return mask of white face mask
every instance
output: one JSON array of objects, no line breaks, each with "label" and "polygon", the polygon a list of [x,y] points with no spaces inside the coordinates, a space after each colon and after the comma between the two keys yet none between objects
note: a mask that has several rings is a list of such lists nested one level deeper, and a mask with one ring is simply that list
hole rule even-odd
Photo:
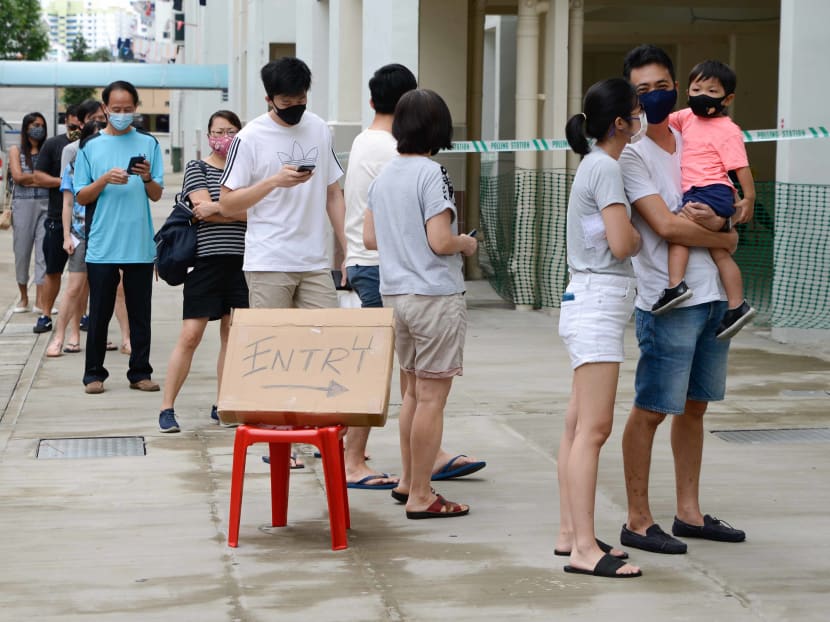
[{"label": "white face mask", "polygon": [[639,116],[640,127],[638,131],[631,135],[630,139],[630,143],[635,143],[642,139],[646,135],[648,124],[645,112],[643,110]]}]

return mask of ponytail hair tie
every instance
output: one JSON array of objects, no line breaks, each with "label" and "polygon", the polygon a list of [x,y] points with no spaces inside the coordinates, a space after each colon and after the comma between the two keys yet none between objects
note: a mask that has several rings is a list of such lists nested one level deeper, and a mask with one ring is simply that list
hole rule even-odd
[{"label": "ponytail hair tie", "polygon": [[584,121],[587,122],[587,117],[585,113],[584,112],[580,112],[579,115],[581,115]]}]

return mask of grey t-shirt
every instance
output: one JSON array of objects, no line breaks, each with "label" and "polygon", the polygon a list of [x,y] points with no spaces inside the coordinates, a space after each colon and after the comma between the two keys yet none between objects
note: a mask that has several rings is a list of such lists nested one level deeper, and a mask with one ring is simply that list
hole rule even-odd
[{"label": "grey t-shirt", "polygon": [[421,295],[450,295],[464,292],[461,255],[437,255],[429,245],[426,232],[426,222],[448,209],[452,211],[452,232],[457,235],[457,221],[452,184],[444,167],[428,158],[420,156],[398,156],[389,162],[370,186],[368,196],[368,210],[372,212],[380,261],[380,293],[386,295],[416,294]]},{"label": "grey t-shirt", "polygon": [[573,273],[580,272],[606,274],[633,277],[634,273],[630,258],[619,260],[613,256],[607,241],[601,210],[611,205],[623,204],[630,218],[631,210],[625,191],[619,163],[600,148],[594,147],[590,153],[584,157],[577,170],[569,198],[567,216],[567,250],[569,271]]}]

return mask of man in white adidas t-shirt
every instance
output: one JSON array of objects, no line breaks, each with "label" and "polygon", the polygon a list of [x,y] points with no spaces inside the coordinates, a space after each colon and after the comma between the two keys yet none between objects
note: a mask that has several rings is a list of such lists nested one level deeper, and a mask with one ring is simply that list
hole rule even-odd
[{"label": "man in white adidas t-shirt", "polygon": [[247,228],[243,269],[248,283],[251,308],[325,308],[338,306],[327,250],[327,218],[341,247],[345,248],[344,224],[345,204],[338,181],[344,172],[333,152],[330,128],[320,117],[306,110],[307,93],[311,83],[311,71],[301,59],[284,57],[264,65],[261,75],[270,111],[250,121],[235,137],[228,154],[225,172],[221,180],[220,214],[231,217],[247,212]]},{"label": "man in white adidas t-shirt", "polygon": [[[345,202],[338,181],[343,171],[333,151],[331,131],[320,117],[306,110],[307,94],[311,84],[311,71],[301,59],[284,57],[263,66],[261,76],[270,110],[247,124],[236,136],[228,153],[225,171],[220,181],[220,214],[233,218],[247,211],[247,226],[243,267],[249,290],[250,308],[330,308],[338,306],[327,250],[327,217],[342,249],[346,248],[344,229]],[[292,454],[291,468],[302,468],[303,464]]]}]

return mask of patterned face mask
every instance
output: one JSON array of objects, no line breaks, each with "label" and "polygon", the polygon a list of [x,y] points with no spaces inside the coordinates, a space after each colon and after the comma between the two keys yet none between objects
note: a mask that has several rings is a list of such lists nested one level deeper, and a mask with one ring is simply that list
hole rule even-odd
[{"label": "patterned face mask", "polygon": [[210,136],[208,138],[209,146],[213,151],[222,156],[226,156],[230,146],[233,140],[234,136],[230,135],[224,135],[216,137]]}]

